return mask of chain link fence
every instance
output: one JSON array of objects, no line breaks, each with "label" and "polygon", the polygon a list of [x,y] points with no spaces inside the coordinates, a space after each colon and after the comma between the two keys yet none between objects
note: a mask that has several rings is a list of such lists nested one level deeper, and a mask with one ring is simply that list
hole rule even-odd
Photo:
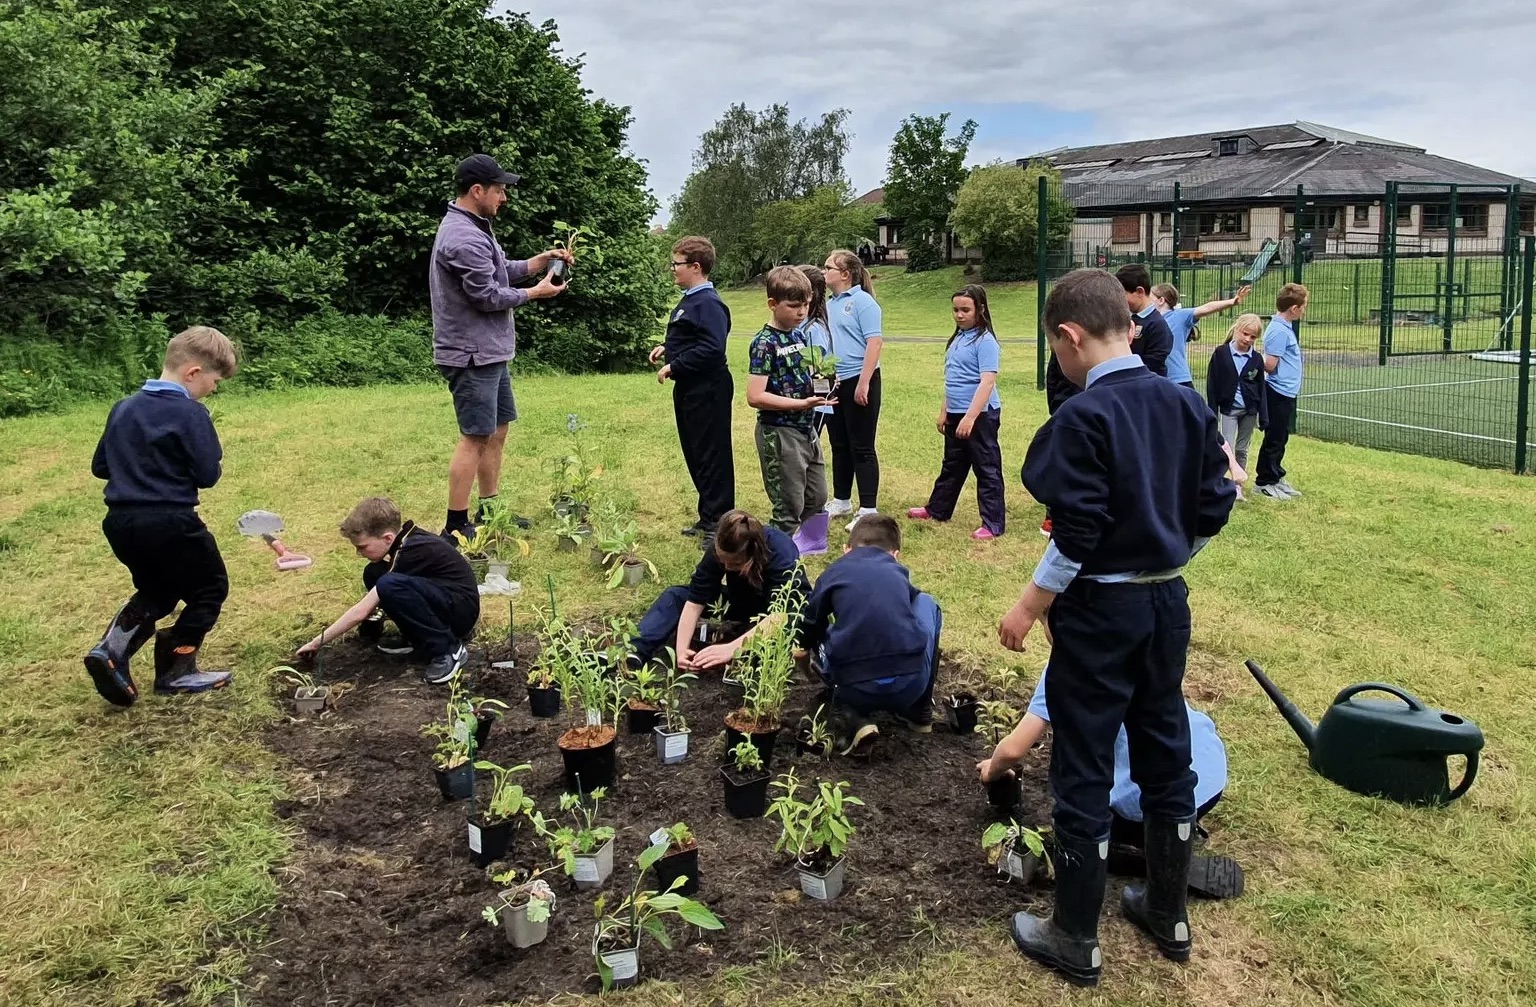
[{"label": "chain link fence", "polygon": [[[1051,184],[1041,180],[1041,220],[1048,202],[1065,200],[1075,211],[1070,232],[1040,233],[1037,251],[1041,302],[1051,281],[1076,267],[1116,268],[1126,262],[1145,262],[1155,283],[1172,283],[1184,308],[1232,297],[1244,285],[1250,290],[1242,306],[1205,317],[1187,351],[1196,386],[1203,389],[1206,365],[1239,312],[1271,316],[1279,288],[1293,281],[1309,288],[1308,314],[1299,327],[1306,367],[1295,432],[1315,437],[1525,472],[1530,454],[1529,393],[1532,360],[1529,342],[1533,279],[1529,253],[1535,203],[1517,187],[1395,182],[1373,198],[1311,197],[1301,186],[1256,197],[1239,182]],[[1040,346],[1036,375],[1043,386],[1046,349]]]}]

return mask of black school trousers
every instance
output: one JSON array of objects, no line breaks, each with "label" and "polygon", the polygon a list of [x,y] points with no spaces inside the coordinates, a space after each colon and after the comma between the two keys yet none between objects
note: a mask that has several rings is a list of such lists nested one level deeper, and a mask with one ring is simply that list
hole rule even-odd
[{"label": "black school trousers", "polygon": [[1274,391],[1271,386],[1265,390],[1268,415],[1263,438],[1258,454],[1256,480],[1258,487],[1280,483],[1286,475],[1283,461],[1296,408],[1297,400]]},{"label": "black school trousers", "polygon": [[735,484],[731,416],[734,382],[728,370],[713,375],[673,384],[674,413],[684,460],[698,495],[698,525],[712,532],[721,517],[735,507]]},{"label": "black school trousers", "polygon": [[135,592],[129,602],[144,619],[157,622],[172,613],[179,602],[184,604],[183,611],[169,633],[174,646],[199,646],[216,623],[229,590],[227,572],[214,537],[193,508],[139,507],[111,507],[103,521],[102,530],[116,558],[130,571]]},{"label": "black school trousers", "polygon": [[1127,732],[1131,779],[1139,786],[1144,817],[1193,822],[1196,813],[1188,718],[1182,688],[1191,627],[1187,588],[1182,578],[1151,584],[1105,584],[1078,577],[1052,604],[1048,616],[1053,642],[1045,699],[1053,717],[1050,784],[1055,803],[1053,823],[1058,833],[1090,843],[1109,839],[1112,817],[1109,798],[1113,782],[1115,742],[1122,722]]},{"label": "black school trousers", "polygon": [[875,444],[881,403],[881,372],[877,369],[870,380],[867,405],[861,406],[854,400],[858,378],[841,379],[836,389],[837,401],[830,421],[827,426],[832,454],[833,484],[833,499],[849,501],[856,481],[860,508],[876,508],[881,470]]},{"label": "black school trousers", "polygon": [[948,413],[944,435],[944,452],[942,466],[925,508],[933,519],[947,521],[952,517],[959,496],[969,474],[975,471],[977,497],[982,525],[995,535],[1004,534],[1006,521],[1003,472],[999,441],[1000,409],[989,409],[977,416],[968,439],[959,438],[955,432],[965,413]]}]

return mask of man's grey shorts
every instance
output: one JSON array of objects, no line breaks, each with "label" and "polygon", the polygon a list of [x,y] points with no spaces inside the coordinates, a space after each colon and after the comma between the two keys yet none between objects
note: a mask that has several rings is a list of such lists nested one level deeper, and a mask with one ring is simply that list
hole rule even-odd
[{"label": "man's grey shorts", "polygon": [[467,436],[484,437],[493,434],[498,427],[516,420],[517,414],[507,361],[492,364],[463,367],[439,365],[439,369],[447,381],[451,391],[457,420],[461,433]]}]

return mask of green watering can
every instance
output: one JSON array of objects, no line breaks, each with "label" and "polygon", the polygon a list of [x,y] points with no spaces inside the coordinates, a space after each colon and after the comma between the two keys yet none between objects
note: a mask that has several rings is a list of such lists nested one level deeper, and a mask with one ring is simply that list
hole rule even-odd
[{"label": "green watering can", "polygon": [[[1310,752],[1310,764],[1320,775],[1352,791],[1412,805],[1444,805],[1465,794],[1475,779],[1484,738],[1478,726],[1452,713],[1430,708],[1402,688],[1382,683],[1360,683],[1343,689],[1315,727],[1280,691],[1253,660],[1245,665]],[[1466,757],[1465,776],[1453,789],[1450,785],[1447,758],[1458,755]],[[1365,692],[1384,692],[1396,698],[1389,700],[1359,698]]]}]

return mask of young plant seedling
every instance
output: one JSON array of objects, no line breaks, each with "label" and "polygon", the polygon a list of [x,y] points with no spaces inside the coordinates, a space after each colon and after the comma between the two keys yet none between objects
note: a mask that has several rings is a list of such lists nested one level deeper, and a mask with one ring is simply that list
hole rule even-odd
[{"label": "young plant seedling", "polygon": [[843,857],[849,840],[855,831],[846,811],[851,806],[862,806],[864,802],[848,793],[849,784],[845,781],[834,784],[819,780],[809,800],[802,800],[799,795],[801,784],[791,768],[785,775],[774,782],[773,787],[781,792],[769,806],[769,814],[779,818],[781,831],[774,847],[775,852],[786,852],[793,856],[797,864],[813,868],[827,869]]},{"label": "young plant seedling", "polygon": [[654,582],[660,579],[654,563],[638,554],[638,525],[633,519],[626,524],[611,530],[608,539],[601,544],[609,570],[608,587],[613,590],[625,583],[635,587],[647,574]]},{"label": "young plant seedling", "polygon": [[1033,857],[1045,866],[1048,873],[1053,873],[1053,865],[1046,849],[1045,836],[1041,831],[1023,826],[1014,819],[1007,822],[992,823],[983,834],[981,843],[989,864],[997,867],[1000,872],[1024,882],[1028,881],[1030,873],[1023,860],[1025,854]]},{"label": "young plant seedling", "polygon": [[721,930],[725,925],[706,906],[675,891],[685,883],[685,877],[674,878],[665,893],[642,888],[648,873],[668,850],[667,845],[655,844],[646,847],[637,859],[636,881],[629,895],[611,912],[606,911],[606,898],[598,897],[593,908],[598,919],[594,931],[593,950],[604,989],[631,984],[638,973],[638,951],[642,935],[649,934],[665,949],[672,949],[671,939],[664,926],[666,916],[675,916],[696,927],[706,930]]},{"label": "young plant seedling", "polygon": [[567,793],[560,797],[560,811],[570,819],[568,823],[546,820],[541,813],[535,812],[533,822],[536,829],[546,840],[551,855],[563,865],[566,875],[577,879],[579,857],[592,857],[613,840],[616,831],[610,826],[597,824],[599,805],[607,796],[606,787],[594,789],[584,801],[580,795]]},{"label": "young plant seedling", "polygon": [[824,756],[831,752],[832,736],[826,713],[826,707],[824,703],[818,707],[814,714],[803,716],[800,723],[799,742],[806,750]]},{"label": "young plant seedling", "polygon": [[522,764],[510,767],[503,767],[486,759],[475,762],[475,769],[492,773],[492,793],[488,802],[485,820],[489,823],[502,823],[533,814],[535,806],[533,800],[514,779],[517,774],[531,771],[531,764]]}]

